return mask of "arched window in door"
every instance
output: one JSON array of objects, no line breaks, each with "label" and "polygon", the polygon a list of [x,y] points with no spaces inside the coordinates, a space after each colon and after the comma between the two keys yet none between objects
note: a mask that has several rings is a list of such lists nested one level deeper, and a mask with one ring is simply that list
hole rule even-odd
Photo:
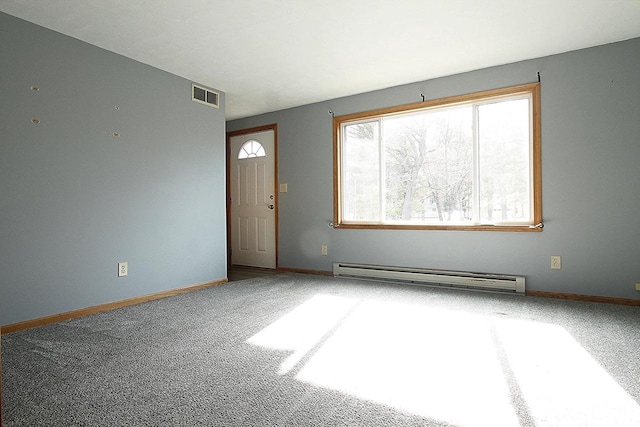
[{"label": "arched window in door", "polygon": [[249,140],[242,145],[238,153],[238,159],[242,159],[260,157],[265,157],[266,153],[261,143],[255,140]]}]

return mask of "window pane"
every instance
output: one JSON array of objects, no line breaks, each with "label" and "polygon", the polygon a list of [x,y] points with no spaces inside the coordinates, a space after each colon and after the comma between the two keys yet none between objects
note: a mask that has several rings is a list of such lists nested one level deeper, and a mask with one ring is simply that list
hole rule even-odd
[{"label": "window pane", "polygon": [[472,124],[472,109],[469,105],[424,112],[384,119],[386,209],[386,220],[410,223],[458,223],[471,221],[470,203],[472,192],[473,153]]},{"label": "window pane", "polygon": [[479,186],[480,222],[488,224],[503,222],[527,222],[531,220],[532,213],[530,170],[530,128],[529,99],[520,99],[481,105],[478,108],[479,123],[478,127],[479,173],[480,177]]},{"label": "window pane", "polygon": [[379,136],[379,121],[370,122],[347,125],[343,127],[343,139],[342,154],[343,164],[342,168],[343,200],[343,220],[348,221],[380,221],[380,159]]},{"label": "window pane", "polygon": [[249,140],[242,145],[238,153],[238,159],[243,159],[259,157],[265,157],[266,153],[262,145],[258,141],[254,140]]}]

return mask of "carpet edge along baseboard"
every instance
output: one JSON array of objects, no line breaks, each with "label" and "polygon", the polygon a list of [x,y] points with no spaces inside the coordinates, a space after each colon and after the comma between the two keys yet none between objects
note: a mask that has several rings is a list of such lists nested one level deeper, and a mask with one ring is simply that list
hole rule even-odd
[{"label": "carpet edge along baseboard", "polygon": [[[131,298],[113,302],[52,315],[1,326],[0,329],[2,334],[17,332],[22,330],[54,323],[66,320],[80,317],[155,300],[222,284],[227,283],[229,279],[225,278],[219,280],[202,283],[146,295]],[[621,298],[574,294],[543,291],[527,290],[526,295],[531,296],[591,302],[636,306],[640,306],[640,300]],[[278,271],[287,272],[295,272],[320,275],[331,275],[331,272],[321,271],[316,271],[288,268],[282,268]]]},{"label": "carpet edge along baseboard", "polygon": [[122,300],[98,305],[42,317],[1,326],[2,334],[6,334],[20,331],[26,329],[42,326],[62,321],[94,314],[101,312],[107,311],[177,295],[227,283],[229,279],[225,278],[219,280],[211,281],[145,295],[130,298]]},{"label": "carpet edge along baseboard", "polygon": [[588,302],[602,303],[622,305],[633,306],[640,306],[640,299],[633,299],[614,297],[601,296],[565,293],[544,291],[526,290],[525,294],[528,296],[541,297],[559,299]]},{"label": "carpet edge along baseboard", "polygon": [[288,273],[297,273],[314,275],[329,276],[333,276],[333,271],[323,270],[315,270],[295,268],[285,267],[280,267],[276,270],[279,272]]}]

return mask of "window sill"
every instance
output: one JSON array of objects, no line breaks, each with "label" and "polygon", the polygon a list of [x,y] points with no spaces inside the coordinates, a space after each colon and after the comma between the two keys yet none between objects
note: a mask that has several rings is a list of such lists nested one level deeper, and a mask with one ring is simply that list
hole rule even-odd
[{"label": "window sill", "polygon": [[477,231],[510,232],[541,232],[544,228],[539,226],[521,225],[505,226],[507,225],[440,225],[392,224],[374,224],[352,223],[341,223],[335,222],[334,228],[339,229],[370,229],[393,230],[426,230],[461,231]]}]

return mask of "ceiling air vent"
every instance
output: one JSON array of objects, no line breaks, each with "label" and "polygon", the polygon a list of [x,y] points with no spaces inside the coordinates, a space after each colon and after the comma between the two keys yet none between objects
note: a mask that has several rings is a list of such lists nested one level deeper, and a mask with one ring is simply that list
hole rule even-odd
[{"label": "ceiling air vent", "polygon": [[219,93],[213,91],[209,89],[199,86],[195,84],[192,84],[192,100],[206,105],[214,107],[219,108]]}]

